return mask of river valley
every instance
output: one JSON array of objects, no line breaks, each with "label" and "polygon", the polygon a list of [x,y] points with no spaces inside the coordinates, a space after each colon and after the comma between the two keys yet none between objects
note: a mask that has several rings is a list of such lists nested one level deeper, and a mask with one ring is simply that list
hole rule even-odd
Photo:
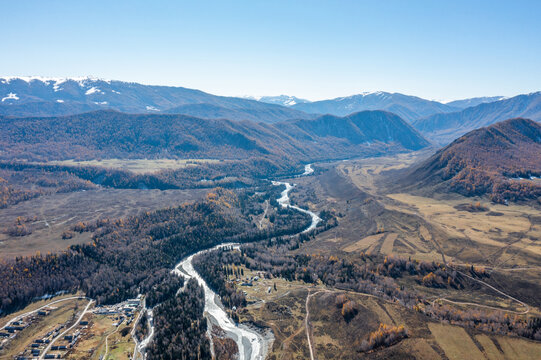
[{"label": "river valley", "polygon": [[[238,247],[241,245],[234,243],[224,243],[216,246],[212,248],[203,250],[189,256],[180,261],[175,267],[173,272],[179,276],[183,276],[188,279],[194,278],[204,289],[205,299],[205,305],[204,310],[212,323],[223,329],[237,344],[239,351],[239,360],[262,360],[265,358],[269,348],[272,344],[272,336],[264,335],[260,332],[241,324],[235,324],[230,318],[223,306],[218,295],[209,287],[205,281],[193,267],[193,259],[199,255],[209,251],[227,247]],[[311,216],[311,223],[302,233],[308,232],[316,228],[321,219],[312,211],[301,208],[290,203],[289,192],[293,189],[295,185],[287,182],[272,181],[272,185],[279,186],[284,185],[285,189],[281,192],[280,197],[277,201],[282,207],[288,207],[307,214]],[[143,353],[146,346],[149,344],[154,332],[152,321],[150,321],[150,328],[149,335],[141,341],[138,350]],[[296,177],[310,175],[314,171],[310,164],[306,165],[303,173]]]}]

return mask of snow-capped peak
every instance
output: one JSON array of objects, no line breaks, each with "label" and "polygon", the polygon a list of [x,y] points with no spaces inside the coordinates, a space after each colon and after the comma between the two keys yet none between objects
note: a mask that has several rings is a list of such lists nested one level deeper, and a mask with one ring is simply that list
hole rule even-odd
[{"label": "snow-capped peak", "polygon": [[388,96],[393,94],[387,92],[381,91],[365,91],[367,92],[362,92],[358,94],[343,97],[339,97],[333,100],[340,101],[348,101],[354,99],[362,98],[372,96],[376,96],[380,97],[384,99]]},{"label": "snow-capped peak", "polygon": [[63,78],[59,77],[28,76],[5,76],[0,78],[0,83],[4,84],[8,84],[13,81],[18,80],[24,81],[28,83],[35,81],[39,81],[47,85],[52,84],[56,89],[59,85],[69,81],[72,81],[77,83],[82,87],[90,83],[101,81],[108,83],[112,82],[109,80],[103,79],[91,76],[77,77],[67,77]]},{"label": "snow-capped peak", "polygon": [[286,95],[280,95],[278,96],[264,96],[257,98],[255,98],[259,101],[267,103],[283,105],[284,106],[291,106],[295,105],[299,103],[305,103],[310,102],[307,100],[298,98],[294,96]]}]

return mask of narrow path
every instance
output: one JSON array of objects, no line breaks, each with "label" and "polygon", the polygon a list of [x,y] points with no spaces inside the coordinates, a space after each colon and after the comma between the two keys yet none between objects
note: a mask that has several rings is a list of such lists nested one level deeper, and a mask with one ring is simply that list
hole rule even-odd
[{"label": "narrow path", "polygon": [[506,293],[483,281],[478,279],[473,278],[473,277],[462,272],[457,270],[457,272],[464,276],[481,284],[486,286],[504,296],[508,298],[517,302],[526,308],[525,314],[529,312],[530,310],[530,306],[520,300],[517,299]]},{"label": "narrow path", "polygon": [[314,360],[314,353],[312,345],[311,336],[311,334],[309,322],[309,301],[311,296],[312,296],[309,291],[308,294],[306,298],[305,306],[306,310],[305,323],[306,333],[309,351],[311,360]]},{"label": "narrow path", "polygon": [[108,350],[108,340],[109,336],[117,332],[119,328],[119,326],[117,326],[117,328],[112,332],[107,335],[105,341],[106,348],[105,349],[105,354],[103,356],[103,360],[107,360]]},{"label": "narrow path", "polygon": [[260,220],[259,221],[259,229],[262,229],[262,223],[266,216],[270,205],[268,200],[265,200],[265,202],[266,206],[263,214],[262,215]]},{"label": "narrow path", "polygon": [[[455,269],[456,272],[466,277],[487,287],[512,300],[517,302],[526,308],[525,312],[522,313],[527,314],[530,310],[530,306],[525,303],[506,293],[483,281],[475,278],[457,269]],[[452,265],[446,262],[443,251],[440,248],[440,253],[443,257],[445,266],[449,268],[454,269]],[[490,307],[486,305],[471,303],[468,305],[473,305],[481,307]],[[498,309],[504,311],[510,311],[508,310]]]},{"label": "narrow path", "polygon": [[39,358],[39,360],[45,359],[44,358],[47,353],[51,348],[55,341],[62,337],[65,334],[70,331],[76,326],[77,326],[87,312],[90,306],[94,301],[95,300],[90,300],[80,316],[75,322],[72,326],[67,329],[60,334],[51,341],[46,348],[41,354]]},{"label": "narrow path", "polygon": [[320,293],[325,292],[331,292],[328,290],[320,290],[312,294],[310,294],[310,290],[308,290],[308,294],[306,298],[305,305],[306,312],[305,323],[306,333],[308,344],[309,349],[310,357],[311,360],[315,360],[314,351],[312,341],[311,329],[309,319],[310,314],[309,311],[309,304],[310,298]]},{"label": "narrow path", "polygon": [[484,308],[506,312],[515,313],[513,314],[522,315],[526,314],[531,310],[528,308],[524,311],[520,312],[512,310],[509,310],[491,306],[479,304],[468,302],[464,302],[449,300],[445,298],[438,298],[432,301],[432,306],[434,306],[435,302],[440,301],[444,301],[452,304],[459,305],[466,305]]}]

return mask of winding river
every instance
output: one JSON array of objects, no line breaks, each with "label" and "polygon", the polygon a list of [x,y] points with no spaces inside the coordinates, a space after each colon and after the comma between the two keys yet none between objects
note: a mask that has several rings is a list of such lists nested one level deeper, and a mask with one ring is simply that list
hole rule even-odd
[{"label": "winding river", "polygon": [[[225,247],[238,247],[240,244],[232,243],[224,243],[216,246],[210,249],[203,250],[196,253],[185,258],[178,263],[173,270],[177,275],[195,279],[204,289],[205,299],[205,305],[204,310],[208,315],[212,322],[224,330],[237,344],[239,351],[239,360],[262,360],[264,359],[271,344],[270,340],[258,332],[242,324],[237,325],[230,319],[222,304],[218,295],[210,289],[205,281],[193,267],[193,258],[203,253]],[[289,193],[295,185],[286,182],[272,181],[273,186],[285,185],[286,187],[277,201],[283,207],[288,207],[310,215],[312,220],[310,225],[302,231],[304,233],[313,230],[321,220],[316,214],[310,211],[290,204]],[[141,342],[138,350],[142,352],[151,339],[154,332],[153,326],[151,321],[150,335]],[[310,164],[306,165],[303,173],[296,177],[310,175],[314,171]]]}]

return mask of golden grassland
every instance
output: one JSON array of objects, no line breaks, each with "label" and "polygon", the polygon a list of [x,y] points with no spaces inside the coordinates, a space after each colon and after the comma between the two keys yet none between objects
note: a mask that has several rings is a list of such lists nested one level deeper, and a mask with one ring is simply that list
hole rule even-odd
[{"label": "golden grassland", "polygon": [[420,158],[424,157],[429,153],[422,151],[373,158],[359,159],[344,162],[336,165],[337,171],[345,176],[350,178],[353,184],[364,191],[371,192],[377,192],[379,188],[379,176],[383,173],[394,170],[404,169],[413,164]]},{"label": "golden grassland", "polygon": [[[537,210],[529,206],[512,204],[508,206],[493,204],[482,204],[489,207],[490,211],[480,212],[459,211],[455,207],[468,201],[468,199],[444,200],[399,193],[387,195],[398,202],[395,208],[418,215],[428,222],[442,231],[450,238],[461,240],[471,244],[463,251],[472,252],[477,252],[480,262],[484,262],[494,266],[500,265],[504,267],[533,265],[530,259],[539,259],[541,255],[541,246],[536,240],[541,238],[541,223],[538,218],[540,214]],[[421,227],[419,232],[421,238],[430,240],[432,236],[425,227]],[[460,261],[460,252],[453,255]]]},{"label": "golden grassland", "polygon": [[501,359],[526,360],[538,358],[541,353],[541,344],[523,339],[499,336],[490,336],[485,334],[471,335],[466,332],[463,328],[455,326],[436,323],[430,323],[429,328],[440,347],[444,350],[445,354],[449,360],[459,360],[466,359],[479,360],[492,359],[497,360]]},{"label": "golden grassland", "polygon": [[217,163],[222,160],[208,159],[103,159],[101,160],[94,160],[82,161],[74,160],[52,161],[48,162],[48,164],[56,165],[79,166],[98,166],[107,168],[125,170],[140,174],[147,173],[153,173],[164,170],[173,170],[188,167],[195,166],[206,163]]},{"label": "golden grassland", "polygon": [[[538,208],[525,204],[512,203],[507,206],[492,203],[484,198],[469,198],[456,194],[426,194],[422,196],[396,191],[397,187],[392,185],[400,175],[400,169],[404,169],[427,155],[424,151],[387,157],[360,159],[326,165],[327,169],[339,174],[330,180],[324,175],[318,177],[320,206],[332,206],[346,215],[342,222],[343,226],[319,237],[329,242],[331,233],[334,238],[334,247],[346,252],[369,251],[373,254],[410,256],[420,260],[442,261],[442,252],[448,261],[477,264],[499,268],[526,267],[539,266],[541,259],[541,214]],[[349,183],[359,190],[365,199],[354,204],[353,191],[339,192],[336,188],[347,188]],[[473,212],[459,210],[461,206],[477,203],[489,209],[487,211]],[[378,204],[382,208],[366,205],[370,201]],[[394,189],[394,193],[387,193],[389,188]],[[332,193],[332,202],[326,201]]]},{"label": "golden grassland", "polygon": [[429,327],[436,340],[450,360],[461,359],[481,360],[485,358],[482,353],[477,347],[470,336],[466,332],[463,328],[459,327],[444,325],[436,323],[430,323]]}]

